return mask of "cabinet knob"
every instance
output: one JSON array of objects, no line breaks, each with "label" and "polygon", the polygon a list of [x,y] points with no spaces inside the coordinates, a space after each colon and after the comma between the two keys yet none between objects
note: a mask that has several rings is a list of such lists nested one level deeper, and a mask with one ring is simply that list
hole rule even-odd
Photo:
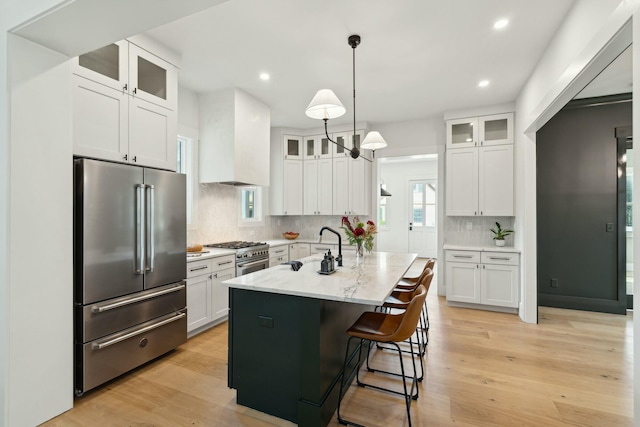
[{"label": "cabinet knob", "polygon": [[133,162],[137,162],[137,156],[134,156],[133,158]]},{"label": "cabinet knob", "polygon": [[134,94],[137,94],[137,88],[134,88],[133,91]]},{"label": "cabinet knob", "polygon": [[128,156],[126,153],[123,157],[123,158],[126,162],[128,160]]},{"label": "cabinet knob", "polygon": [[126,82],[123,87],[123,91],[127,91],[128,89],[128,85]]}]

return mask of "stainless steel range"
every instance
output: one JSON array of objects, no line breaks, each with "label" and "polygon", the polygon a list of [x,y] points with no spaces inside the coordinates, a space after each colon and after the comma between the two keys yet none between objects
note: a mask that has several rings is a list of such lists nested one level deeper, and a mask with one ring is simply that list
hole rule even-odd
[{"label": "stainless steel range", "polygon": [[267,243],[259,242],[233,241],[214,244],[206,244],[205,247],[215,248],[232,249],[236,251],[236,276],[240,276],[264,269],[268,268],[269,264],[269,246]]}]

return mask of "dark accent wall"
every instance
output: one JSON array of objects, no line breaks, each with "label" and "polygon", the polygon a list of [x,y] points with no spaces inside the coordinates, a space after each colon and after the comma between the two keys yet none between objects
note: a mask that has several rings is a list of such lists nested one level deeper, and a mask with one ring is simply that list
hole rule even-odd
[{"label": "dark accent wall", "polygon": [[539,305],[598,311],[620,312],[618,285],[618,249],[617,190],[617,146],[614,128],[631,125],[632,119],[632,102],[588,106],[567,106],[537,132],[537,206],[538,284]]}]

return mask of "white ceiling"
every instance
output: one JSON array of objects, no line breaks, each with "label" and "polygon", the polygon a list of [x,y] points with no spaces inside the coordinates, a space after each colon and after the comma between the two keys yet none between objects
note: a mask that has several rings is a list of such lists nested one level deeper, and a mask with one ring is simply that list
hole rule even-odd
[{"label": "white ceiling", "polygon": [[[356,51],[357,122],[378,123],[417,119],[441,114],[446,111],[505,103],[514,101],[573,2],[569,0],[298,0],[231,0],[210,9],[149,31],[149,35],[182,54],[181,85],[197,92],[208,92],[230,87],[239,87],[271,107],[272,125],[301,128],[318,127],[318,122],[305,116],[304,111],[316,91],[322,88],[331,88],[347,107],[347,114],[332,123],[348,123],[353,120],[352,95],[352,48],[346,43],[349,34],[359,34],[363,41]],[[500,32],[493,29],[494,21],[507,17],[511,23]],[[268,72],[272,78],[265,83],[258,78],[260,72]],[[491,81],[488,87],[480,89],[477,85],[483,78]]]}]

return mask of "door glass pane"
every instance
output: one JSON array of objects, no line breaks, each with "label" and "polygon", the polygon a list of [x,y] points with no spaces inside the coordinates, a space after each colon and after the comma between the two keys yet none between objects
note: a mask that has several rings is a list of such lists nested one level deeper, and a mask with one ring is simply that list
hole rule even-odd
[{"label": "door glass pane", "polygon": [[414,183],[412,186],[413,189],[412,194],[412,199],[413,203],[412,208],[412,218],[413,226],[417,227],[424,226],[425,213],[424,210],[424,185],[421,183]]},{"label": "door glass pane", "polygon": [[342,154],[340,153],[345,153],[344,144],[345,146],[345,141],[344,137],[340,136],[336,138],[336,142],[339,144],[336,147],[337,153]]},{"label": "door glass pane", "polygon": [[93,51],[79,56],[79,65],[117,81],[120,79],[119,72],[119,46],[115,44],[109,45]]},{"label": "door glass pane", "polygon": [[287,155],[294,156],[299,156],[299,147],[298,140],[294,139],[288,139],[287,142]]},{"label": "door glass pane", "polygon": [[328,155],[329,153],[329,140],[326,138],[322,138],[321,143],[321,155]]},{"label": "door glass pane", "polygon": [[484,141],[499,140],[507,139],[507,119],[491,120],[485,121],[484,128]]},{"label": "door glass pane", "polygon": [[138,57],[138,89],[155,96],[166,100],[167,92],[167,77],[166,75],[167,71],[163,68],[139,56]]},{"label": "door glass pane", "polygon": [[452,144],[466,143],[473,142],[473,124],[471,121],[470,123],[454,124],[452,126]]},{"label": "door glass pane", "polygon": [[308,139],[306,142],[306,151],[305,155],[309,157],[309,156],[312,157],[316,154],[314,152],[315,146],[314,142],[316,142],[312,139]]}]

